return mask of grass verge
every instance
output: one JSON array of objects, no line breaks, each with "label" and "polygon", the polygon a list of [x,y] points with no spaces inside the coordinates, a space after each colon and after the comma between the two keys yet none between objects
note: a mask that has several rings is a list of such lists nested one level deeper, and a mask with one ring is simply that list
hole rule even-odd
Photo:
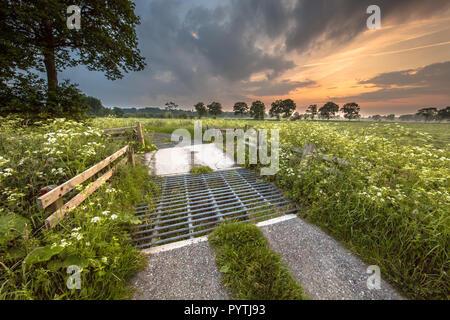
[{"label": "grass verge", "polygon": [[222,283],[229,288],[233,297],[237,299],[266,300],[302,300],[307,298],[302,293],[302,288],[293,278],[281,262],[279,256],[271,251],[261,231],[254,224],[230,222],[222,224],[214,231],[209,236],[209,240],[216,254],[216,261],[223,275]]}]

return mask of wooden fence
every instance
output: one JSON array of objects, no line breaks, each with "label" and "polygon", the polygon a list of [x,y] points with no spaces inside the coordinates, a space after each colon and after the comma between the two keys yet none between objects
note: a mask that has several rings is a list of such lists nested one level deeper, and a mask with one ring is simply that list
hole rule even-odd
[{"label": "wooden fence", "polygon": [[[135,164],[134,151],[127,145],[105,159],[88,169],[62,184],[58,186],[50,186],[46,187],[41,190],[41,195],[37,200],[38,207],[53,212],[45,221],[45,226],[48,228],[53,228],[56,224],[63,219],[66,213],[80,205],[85,199],[101,186],[110,178],[120,165],[126,164],[128,161],[133,167]],[[110,166],[108,171],[97,179],[84,190],[72,198],[67,203],[63,204],[63,199],[62,197],[84,182],[98,173],[108,166]],[[123,158],[111,167],[110,165],[120,158]]]},{"label": "wooden fence", "polygon": [[131,130],[135,130],[137,135],[138,140],[142,145],[144,148],[145,144],[144,135],[141,123],[138,120],[136,126],[129,127],[115,128],[107,129],[103,130],[102,134],[106,135],[111,134],[122,134],[126,132]]}]

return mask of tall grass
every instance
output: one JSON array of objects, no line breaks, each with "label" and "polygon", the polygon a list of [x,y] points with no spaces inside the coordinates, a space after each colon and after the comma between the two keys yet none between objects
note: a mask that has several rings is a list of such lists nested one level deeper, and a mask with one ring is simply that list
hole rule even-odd
[{"label": "tall grass", "polygon": [[[43,221],[49,214],[36,208],[35,201],[41,187],[50,184],[60,184],[118,150],[126,141],[117,141],[100,135],[100,130],[87,124],[60,119],[45,123],[39,123],[31,127],[25,127],[20,119],[0,119],[1,132],[0,137],[0,184],[2,188],[0,196],[0,299],[117,299],[130,297],[133,291],[127,284],[128,279],[143,266],[144,260],[137,249],[129,243],[129,230],[132,225],[140,222],[134,215],[134,207],[137,202],[151,202],[154,186],[145,167],[138,164],[135,168],[127,166],[117,171],[111,180],[99,189],[66,217],[56,228],[49,230],[42,229]],[[69,289],[66,283],[68,278],[67,267],[74,265],[80,269],[81,289]]]},{"label": "tall grass", "polygon": [[398,124],[368,124],[364,127],[345,130],[333,124],[301,121],[294,123],[283,122],[268,125],[263,123],[261,127],[280,129],[281,143],[302,148],[305,142],[315,143],[321,152],[348,160],[349,166],[339,166],[320,160],[312,161],[308,166],[286,150],[281,153],[280,170],[272,179],[293,199],[305,208],[299,214],[322,227],[338,239],[343,241],[369,264],[379,265],[383,276],[411,299],[450,299],[450,261],[449,257],[450,233],[450,200],[448,179],[450,172],[450,150],[437,148],[432,135],[425,132],[415,131]]}]

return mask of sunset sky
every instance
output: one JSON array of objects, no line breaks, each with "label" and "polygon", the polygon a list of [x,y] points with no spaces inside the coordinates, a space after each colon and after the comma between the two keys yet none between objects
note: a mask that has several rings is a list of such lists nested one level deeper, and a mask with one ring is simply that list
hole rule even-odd
[{"label": "sunset sky", "polygon": [[[191,1],[163,0],[147,1],[136,1],[136,13],[142,18],[137,30],[141,52],[148,64],[144,71],[128,74],[122,80],[110,81],[101,73],[88,71],[82,67],[65,70],[60,77],[77,82],[86,94],[100,98],[105,106],[134,107],[163,106],[166,101],[173,101],[189,111],[198,100],[208,103],[214,100],[221,102],[225,110],[231,110],[234,102],[261,99],[269,110],[271,101],[291,97],[297,104],[297,111],[303,113],[308,104],[321,104],[331,100],[341,104],[354,101],[360,104],[363,115],[396,113],[401,114],[412,113],[422,106],[450,106],[450,0],[396,0],[375,1],[357,0],[217,0]],[[368,30],[366,8],[374,3],[381,8],[381,30]]]}]

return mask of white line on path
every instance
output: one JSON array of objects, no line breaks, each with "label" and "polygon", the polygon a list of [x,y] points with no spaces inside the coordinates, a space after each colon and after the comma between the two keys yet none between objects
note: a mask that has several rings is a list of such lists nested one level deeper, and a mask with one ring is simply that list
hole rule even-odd
[{"label": "white line on path", "polygon": [[[168,251],[179,248],[198,243],[203,242],[208,240],[208,236],[197,237],[197,238],[179,241],[163,245],[146,249],[140,250],[144,254],[154,254],[162,252]],[[260,222],[255,225],[258,227],[262,227],[278,223],[292,219],[297,217],[295,214],[290,214],[279,217]]]}]

